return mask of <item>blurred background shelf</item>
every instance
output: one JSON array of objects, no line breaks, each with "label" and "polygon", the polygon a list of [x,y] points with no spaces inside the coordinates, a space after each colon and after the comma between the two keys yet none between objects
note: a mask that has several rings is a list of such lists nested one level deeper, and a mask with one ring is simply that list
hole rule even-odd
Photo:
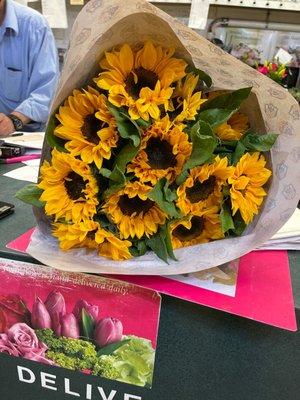
[{"label": "blurred background shelf", "polygon": [[[296,0],[295,1],[279,0],[269,0],[271,1],[265,0],[209,0],[209,4],[213,5],[228,6],[236,6],[241,7],[256,8],[260,9],[264,8],[269,9],[281,10],[300,11],[300,2]],[[189,5],[193,2],[190,0],[167,0],[163,1],[159,0],[148,0],[152,3],[157,3],[164,4],[162,3],[177,4],[184,4]]]}]

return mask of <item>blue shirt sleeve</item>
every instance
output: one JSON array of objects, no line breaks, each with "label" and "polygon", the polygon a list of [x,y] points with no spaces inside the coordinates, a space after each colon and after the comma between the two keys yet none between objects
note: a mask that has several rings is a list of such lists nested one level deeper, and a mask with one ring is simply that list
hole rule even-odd
[{"label": "blue shirt sleeve", "polygon": [[47,121],[51,104],[56,88],[59,75],[58,64],[58,57],[54,39],[52,32],[49,26],[37,26],[33,23],[30,28],[30,36],[31,48],[29,56],[30,58],[29,62],[30,74],[27,90],[27,98],[14,110],[23,114],[32,120],[32,121],[44,123]]}]

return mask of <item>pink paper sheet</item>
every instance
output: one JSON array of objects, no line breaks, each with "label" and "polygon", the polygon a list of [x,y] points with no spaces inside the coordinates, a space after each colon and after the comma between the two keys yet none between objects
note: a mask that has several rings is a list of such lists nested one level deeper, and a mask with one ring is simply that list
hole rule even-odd
[{"label": "pink paper sheet", "polygon": [[[140,285],[182,299],[221,310],[281,328],[293,331],[297,330],[293,296],[291,282],[287,252],[285,251],[254,251],[240,258],[239,271],[235,298],[193,286],[167,278],[158,276],[114,276],[115,278]],[[25,252],[28,245],[33,229],[27,232],[6,246],[9,248]]]}]

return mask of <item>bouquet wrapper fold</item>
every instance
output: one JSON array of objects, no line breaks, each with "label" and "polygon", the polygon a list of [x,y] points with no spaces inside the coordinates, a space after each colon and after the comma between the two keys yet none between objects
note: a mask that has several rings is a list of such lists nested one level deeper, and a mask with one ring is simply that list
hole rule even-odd
[{"label": "bouquet wrapper fold", "polygon": [[[270,152],[269,165],[272,170],[272,177],[267,189],[268,193],[260,212],[242,237],[226,239],[176,250],[175,254],[179,261],[170,261],[169,266],[160,260],[151,252],[141,257],[122,262],[118,262],[102,258],[95,253],[87,253],[85,249],[77,249],[66,252],[59,250],[57,242],[51,235],[50,223],[41,210],[34,210],[39,229],[35,231],[28,249],[29,254],[48,265],[66,270],[97,273],[159,275],[179,274],[203,270],[222,264],[237,258],[261,245],[274,235],[292,214],[300,197],[300,110],[296,100],[282,87],[228,54],[146,1],[142,0],[134,0],[126,1],[126,6],[118,0],[90,0],[80,13],[73,27],[68,55],[52,107],[51,115],[72,91],[85,85],[94,77],[99,69],[99,61],[107,50],[125,42],[134,45],[151,38],[157,44],[176,48],[176,55],[206,72],[213,78],[213,90],[233,90],[253,86],[251,96],[241,106],[249,117],[252,127],[260,133],[279,133],[278,139]],[[43,152],[43,159],[50,159],[50,147],[45,141]]]}]

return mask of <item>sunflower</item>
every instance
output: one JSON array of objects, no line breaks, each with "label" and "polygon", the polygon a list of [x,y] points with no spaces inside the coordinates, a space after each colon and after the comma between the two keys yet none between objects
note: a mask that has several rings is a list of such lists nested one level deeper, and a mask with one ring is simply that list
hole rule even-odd
[{"label": "sunflower", "polygon": [[257,214],[265,196],[267,194],[262,187],[268,180],[271,175],[271,171],[265,167],[266,163],[265,157],[258,152],[251,154],[247,153],[240,159],[235,168],[233,175],[228,180],[229,184],[231,184],[230,193],[233,215],[239,210],[244,221],[247,225],[252,221],[255,214]]},{"label": "sunflower", "polygon": [[167,106],[173,92],[172,84],[185,76],[186,62],[173,57],[174,49],[165,49],[160,46],[155,46],[151,41],[147,41],[140,50],[134,52],[128,44],[124,44],[119,51],[106,52],[104,59],[100,62],[100,66],[104,71],[99,74],[95,81],[100,88],[109,91],[108,100],[117,107],[127,106],[131,119],[141,118],[148,120],[150,116],[155,119],[159,119],[160,113],[159,106]]},{"label": "sunflower", "polygon": [[183,131],[184,125],[174,125],[167,115],[162,120],[156,121],[143,133],[140,149],[137,155],[127,167],[127,172],[134,172],[141,182],[151,182],[154,186],[160,178],[166,177],[171,183],[181,172],[183,166],[190,156],[192,148],[192,144],[188,140],[188,135]]},{"label": "sunflower", "polygon": [[220,239],[224,237],[221,227],[220,218],[218,212],[220,207],[214,206],[204,209],[196,215],[188,215],[185,219],[171,223],[171,234],[172,244],[174,249],[208,242],[212,240]]},{"label": "sunflower", "polygon": [[131,254],[129,250],[131,246],[131,242],[126,240],[121,240],[112,233],[104,229],[102,229],[98,222],[91,220],[85,220],[87,221],[79,222],[74,224],[58,222],[53,224],[53,235],[58,239],[62,250],[68,250],[72,248],[78,248],[85,247],[97,250],[99,254],[107,258],[110,258],[114,260],[125,260],[131,258]]},{"label": "sunflower", "polygon": [[123,238],[136,237],[140,239],[144,234],[148,237],[156,232],[159,225],[163,225],[167,219],[165,213],[160,210],[156,203],[149,199],[148,194],[153,188],[138,181],[129,183],[123,188],[109,197],[103,207],[108,216],[117,226]]},{"label": "sunflower", "polygon": [[230,141],[236,140],[240,140],[243,135],[249,128],[249,120],[246,115],[239,112],[236,112],[230,117],[228,121],[220,125],[215,129],[215,133],[221,140]]},{"label": "sunflower", "polygon": [[171,100],[169,104],[169,111],[168,113],[170,117],[174,116],[174,122],[181,122],[185,120],[195,120],[195,117],[200,107],[207,99],[201,98],[202,95],[201,91],[195,92],[198,83],[199,77],[189,73],[184,80],[179,80],[175,89]]},{"label": "sunflower", "polygon": [[68,97],[63,106],[59,107],[59,112],[55,117],[62,123],[55,129],[54,134],[59,137],[68,141],[65,145],[66,149],[74,156],[80,156],[83,161],[89,164],[94,162],[98,168],[101,168],[103,159],[110,159],[111,155],[111,149],[117,146],[118,136],[115,122],[107,107],[107,97],[89,86],[88,90],[78,91],[80,90],[74,90],[72,95]]},{"label": "sunflower", "polygon": [[98,190],[96,180],[93,176],[89,167],[83,161],[76,159],[70,154],[60,152],[53,148],[52,155],[52,165],[45,160],[41,168],[41,180],[37,187],[43,190],[40,200],[45,202],[45,211],[48,216],[54,216],[56,220],[62,217],[69,221],[78,222],[82,220],[91,218],[96,212],[96,207],[98,204],[97,196]]},{"label": "sunflower", "polygon": [[177,192],[178,197],[177,204],[178,207],[184,215],[188,215],[190,213],[197,214],[205,207],[209,205],[215,205],[221,202],[222,191],[222,187],[227,184],[227,179],[233,174],[234,168],[229,166],[227,157],[221,158],[217,156],[212,164],[207,164],[191,169],[188,177],[184,183],[178,187]]}]

